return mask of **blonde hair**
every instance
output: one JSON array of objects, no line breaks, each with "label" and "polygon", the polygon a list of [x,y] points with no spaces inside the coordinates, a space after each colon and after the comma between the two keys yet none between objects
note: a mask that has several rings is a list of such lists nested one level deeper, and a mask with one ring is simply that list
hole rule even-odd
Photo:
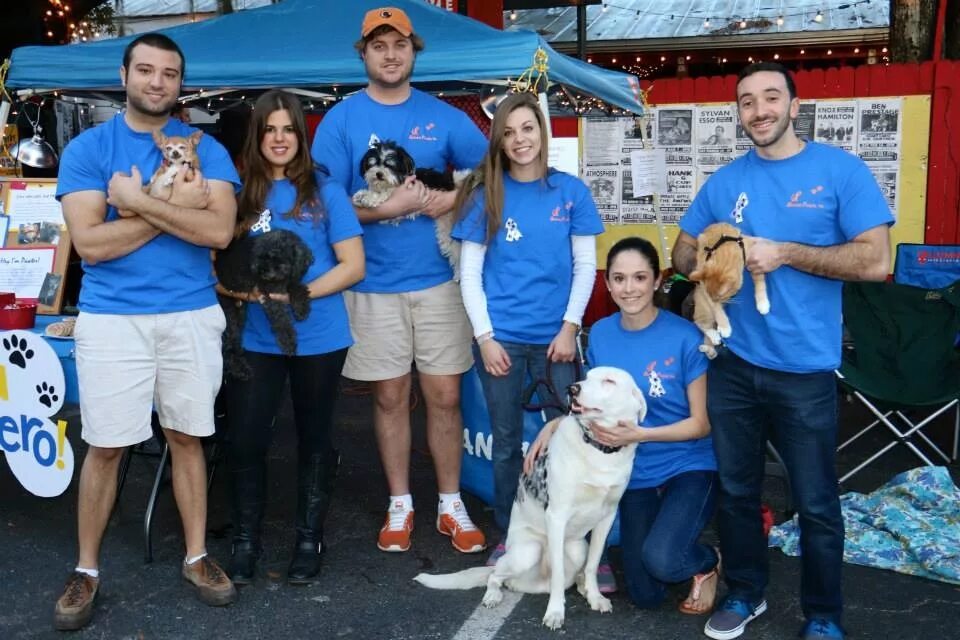
[{"label": "blonde hair", "polygon": [[462,218],[466,213],[467,204],[474,202],[478,188],[482,185],[485,199],[484,212],[486,219],[486,238],[488,242],[494,237],[502,222],[504,198],[503,173],[510,170],[510,161],[503,148],[507,117],[519,108],[529,108],[533,113],[541,132],[541,146],[538,164],[540,178],[545,179],[548,172],[548,146],[547,123],[536,96],[528,92],[511,94],[497,106],[492,123],[488,149],[481,163],[469,177],[463,181],[458,191],[454,208]]}]

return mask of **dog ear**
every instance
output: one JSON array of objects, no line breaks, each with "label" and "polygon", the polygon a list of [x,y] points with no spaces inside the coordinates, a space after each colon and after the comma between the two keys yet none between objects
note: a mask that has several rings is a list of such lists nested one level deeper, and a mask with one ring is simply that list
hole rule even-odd
[{"label": "dog ear", "polygon": [[189,139],[194,146],[194,147],[198,146],[199,142],[203,135],[203,130],[197,130],[189,136]]},{"label": "dog ear", "polygon": [[404,178],[415,173],[415,163],[411,155],[401,146],[397,146],[396,150],[400,168]]},{"label": "dog ear", "polygon": [[305,244],[301,243],[294,244],[295,258],[298,265],[304,265],[306,268],[313,264],[314,260],[313,254]]},{"label": "dog ear", "polygon": [[161,148],[163,147],[166,141],[166,137],[161,130],[156,130],[153,134],[153,139],[156,145]]}]

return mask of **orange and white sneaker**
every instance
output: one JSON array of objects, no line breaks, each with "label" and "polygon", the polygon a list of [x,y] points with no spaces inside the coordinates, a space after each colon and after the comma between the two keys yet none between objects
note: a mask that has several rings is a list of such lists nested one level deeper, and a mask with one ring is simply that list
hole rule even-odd
[{"label": "orange and white sneaker", "polygon": [[414,511],[406,509],[403,502],[398,500],[389,508],[385,521],[379,533],[377,545],[380,550],[387,552],[404,552],[410,549],[411,543],[411,534],[414,527]]},{"label": "orange and white sneaker", "polygon": [[437,532],[450,537],[452,545],[455,549],[463,553],[478,553],[486,549],[485,535],[473,523],[461,501],[457,500],[453,502],[450,512],[438,514],[437,525]]}]

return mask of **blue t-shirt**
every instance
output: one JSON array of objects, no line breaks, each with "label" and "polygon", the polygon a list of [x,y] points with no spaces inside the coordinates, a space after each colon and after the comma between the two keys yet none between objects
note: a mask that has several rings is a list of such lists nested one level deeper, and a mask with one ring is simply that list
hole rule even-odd
[{"label": "blue t-shirt", "polygon": [[[125,256],[93,264],[83,263],[84,274],[78,307],[85,312],[111,314],[150,314],[193,310],[216,304],[213,273],[209,248],[189,243],[170,234],[161,234]],[[130,173],[132,165],[137,165],[146,185],[162,160],[161,150],[154,143],[151,132],[135,132],[126,123],[122,112],[110,120],[79,135],[68,144],[61,158],[56,195],[58,199],[73,192],[92,191],[107,192],[108,184],[114,172]],[[239,187],[240,180],[232,161],[223,146],[210,136],[204,135],[199,142],[200,171],[206,179],[229,182]],[[170,119],[162,130],[167,136],[187,136],[197,130],[176,119]],[[116,209],[108,204],[105,221],[118,219]]]},{"label": "blue t-shirt", "polygon": [[551,169],[545,181],[518,182],[505,173],[503,177],[504,196],[503,219],[495,237],[488,244],[483,188],[478,188],[468,203],[465,214],[452,231],[453,238],[487,245],[482,276],[488,311],[497,338],[505,341],[530,344],[549,344],[560,329],[570,295],[573,271],[571,236],[598,235],[604,228],[589,190],[579,178]]},{"label": "blue t-shirt", "polygon": [[[783,160],[765,160],[753,150],[717,171],[703,186],[680,223],[680,228],[696,238],[708,224],[723,222],[735,225],[746,234],[780,242],[787,241],[816,246],[839,245],[878,225],[891,224],[894,218],[871,172],[859,158],[843,150],[809,141],[801,152]],[[771,311],[764,317],[755,309],[753,281],[745,274],[741,290],[726,307],[733,333],[725,342],[732,351],[752,364],[776,370],[800,373],[834,370],[841,362],[841,282],[783,266],[765,275]]]},{"label": "blue t-shirt", "polygon": [[[313,159],[328,169],[332,178],[345,187],[349,195],[368,187],[360,172],[360,160],[374,142],[391,140],[397,142],[412,156],[417,167],[444,171],[450,166],[455,169],[473,169],[482,161],[488,141],[465,113],[423,92],[412,88],[410,97],[399,105],[385,105],[375,101],[362,91],[344,100],[328,112],[319,125],[312,146]],[[363,225],[366,260],[366,278],[352,288],[355,292],[394,293],[423,290],[451,280],[453,274],[448,260],[439,252],[433,220],[426,215],[411,220],[403,218]]]},{"label": "blue t-shirt", "polygon": [[[353,207],[341,186],[318,175],[318,187],[322,205],[319,221],[303,215],[298,220],[284,215],[293,208],[296,198],[296,189],[287,179],[275,180],[266,200],[267,216],[261,215],[261,219],[267,219],[271,231],[281,229],[295,232],[313,252],[314,261],[303,278],[303,283],[307,284],[334,268],[338,263],[332,244],[359,236],[362,232]],[[342,293],[338,292],[321,298],[315,298],[310,301],[311,312],[305,320],[297,322],[291,315],[297,335],[297,355],[314,355],[327,353],[348,347],[353,343]],[[280,354],[280,349],[261,304],[250,302],[242,339],[244,349],[254,352]]]},{"label": "blue t-shirt", "polygon": [[[619,312],[596,322],[590,329],[587,359],[590,366],[613,366],[629,371],[643,392],[647,405],[647,413],[642,425],[653,428],[672,424],[691,416],[687,395],[687,386],[707,371],[707,358],[697,349],[703,340],[702,333],[691,323],[661,308],[652,323],[642,330],[627,330],[622,326]],[[658,487],[682,472],[717,469],[711,435],[698,439],[676,442],[645,442],[638,445],[628,489]]]}]

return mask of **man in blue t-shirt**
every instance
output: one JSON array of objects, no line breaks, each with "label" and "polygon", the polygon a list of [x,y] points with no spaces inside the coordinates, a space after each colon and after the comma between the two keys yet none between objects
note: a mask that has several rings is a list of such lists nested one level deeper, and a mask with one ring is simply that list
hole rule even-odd
[{"label": "man in blue t-shirt", "polygon": [[[432,191],[412,176],[397,187],[386,201],[373,208],[355,206],[362,227],[367,277],[344,294],[355,342],[349,351],[342,375],[373,383],[375,432],[390,493],[388,512],[378,538],[379,549],[398,553],[409,549],[414,513],[409,483],[411,363],[415,363],[426,406],[428,437],[440,494],[436,527],[460,552],[475,553],[485,549],[485,536],[472,522],[459,495],[462,448],[462,419],[460,411],[460,379],[472,365],[471,330],[450,265],[438,247],[434,219],[452,210],[455,192]],[[416,54],[424,46],[405,12],[390,6],[367,11],[356,47],[368,75],[368,87],[333,107],[320,124],[312,146],[312,157],[352,194],[368,187],[360,171],[361,160],[372,144],[390,140],[404,147],[420,169],[472,169],[480,163],[488,143],[467,114],[410,86]]]},{"label": "man in blue t-shirt", "polygon": [[236,600],[236,588],[206,552],[206,476],[201,437],[214,434],[214,401],[223,375],[219,340],[226,322],[215,296],[209,248],[224,248],[232,238],[236,212],[235,189],[240,180],[223,146],[203,136],[196,147],[200,166],[178,171],[171,185],[150,196],[143,188],[163,159],[153,134],[185,137],[196,131],[169,115],[179,96],[185,67],[181,49],[166,35],[151,33],[135,38],[126,48],[119,76],[126,91],[126,109],[107,122],[80,134],[64,149],[56,189],[73,242],[82,259],[84,272],[75,335],[83,439],[89,444],[80,478],[78,505],[79,561],[55,607],[55,627],[64,630],[81,628],[90,620],[99,586],[100,545],[116,498],[118,466],[125,448],[152,437],[151,414],[155,409],[171,454],[174,492],[185,532],[186,554],[181,573],[207,605],[226,605]]},{"label": "man in blue t-shirt", "polygon": [[793,79],[783,65],[757,62],[739,74],[736,99],[740,122],[756,147],[718,171],[704,185],[680,223],[681,231],[673,251],[673,265],[688,274],[696,263],[697,236],[711,223],[724,222],[738,226],[747,237],[746,269],[766,274],[770,311],[764,316],[757,311],[750,277],[727,308],[733,332],[708,369],[708,406],[720,481],[718,527],[728,595],[711,616],[703,631],[711,638],[734,638],[742,634],[747,624],[767,609],[764,592],[768,579],[766,544],[762,529],[760,503],[766,439],[768,435],[781,454],[791,479],[800,522],[802,555],[801,606],[807,621],[800,634],[804,638],[843,638],[841,580],[844,533],[834,464],[837,429],[836,383],[833,371],[839,364],[841,352],[841,288],[843,280],[884,280],[888,272],[890,211],[870,171],[861,160],[845,151],[799,138],[792,125],[800,110]]}]

